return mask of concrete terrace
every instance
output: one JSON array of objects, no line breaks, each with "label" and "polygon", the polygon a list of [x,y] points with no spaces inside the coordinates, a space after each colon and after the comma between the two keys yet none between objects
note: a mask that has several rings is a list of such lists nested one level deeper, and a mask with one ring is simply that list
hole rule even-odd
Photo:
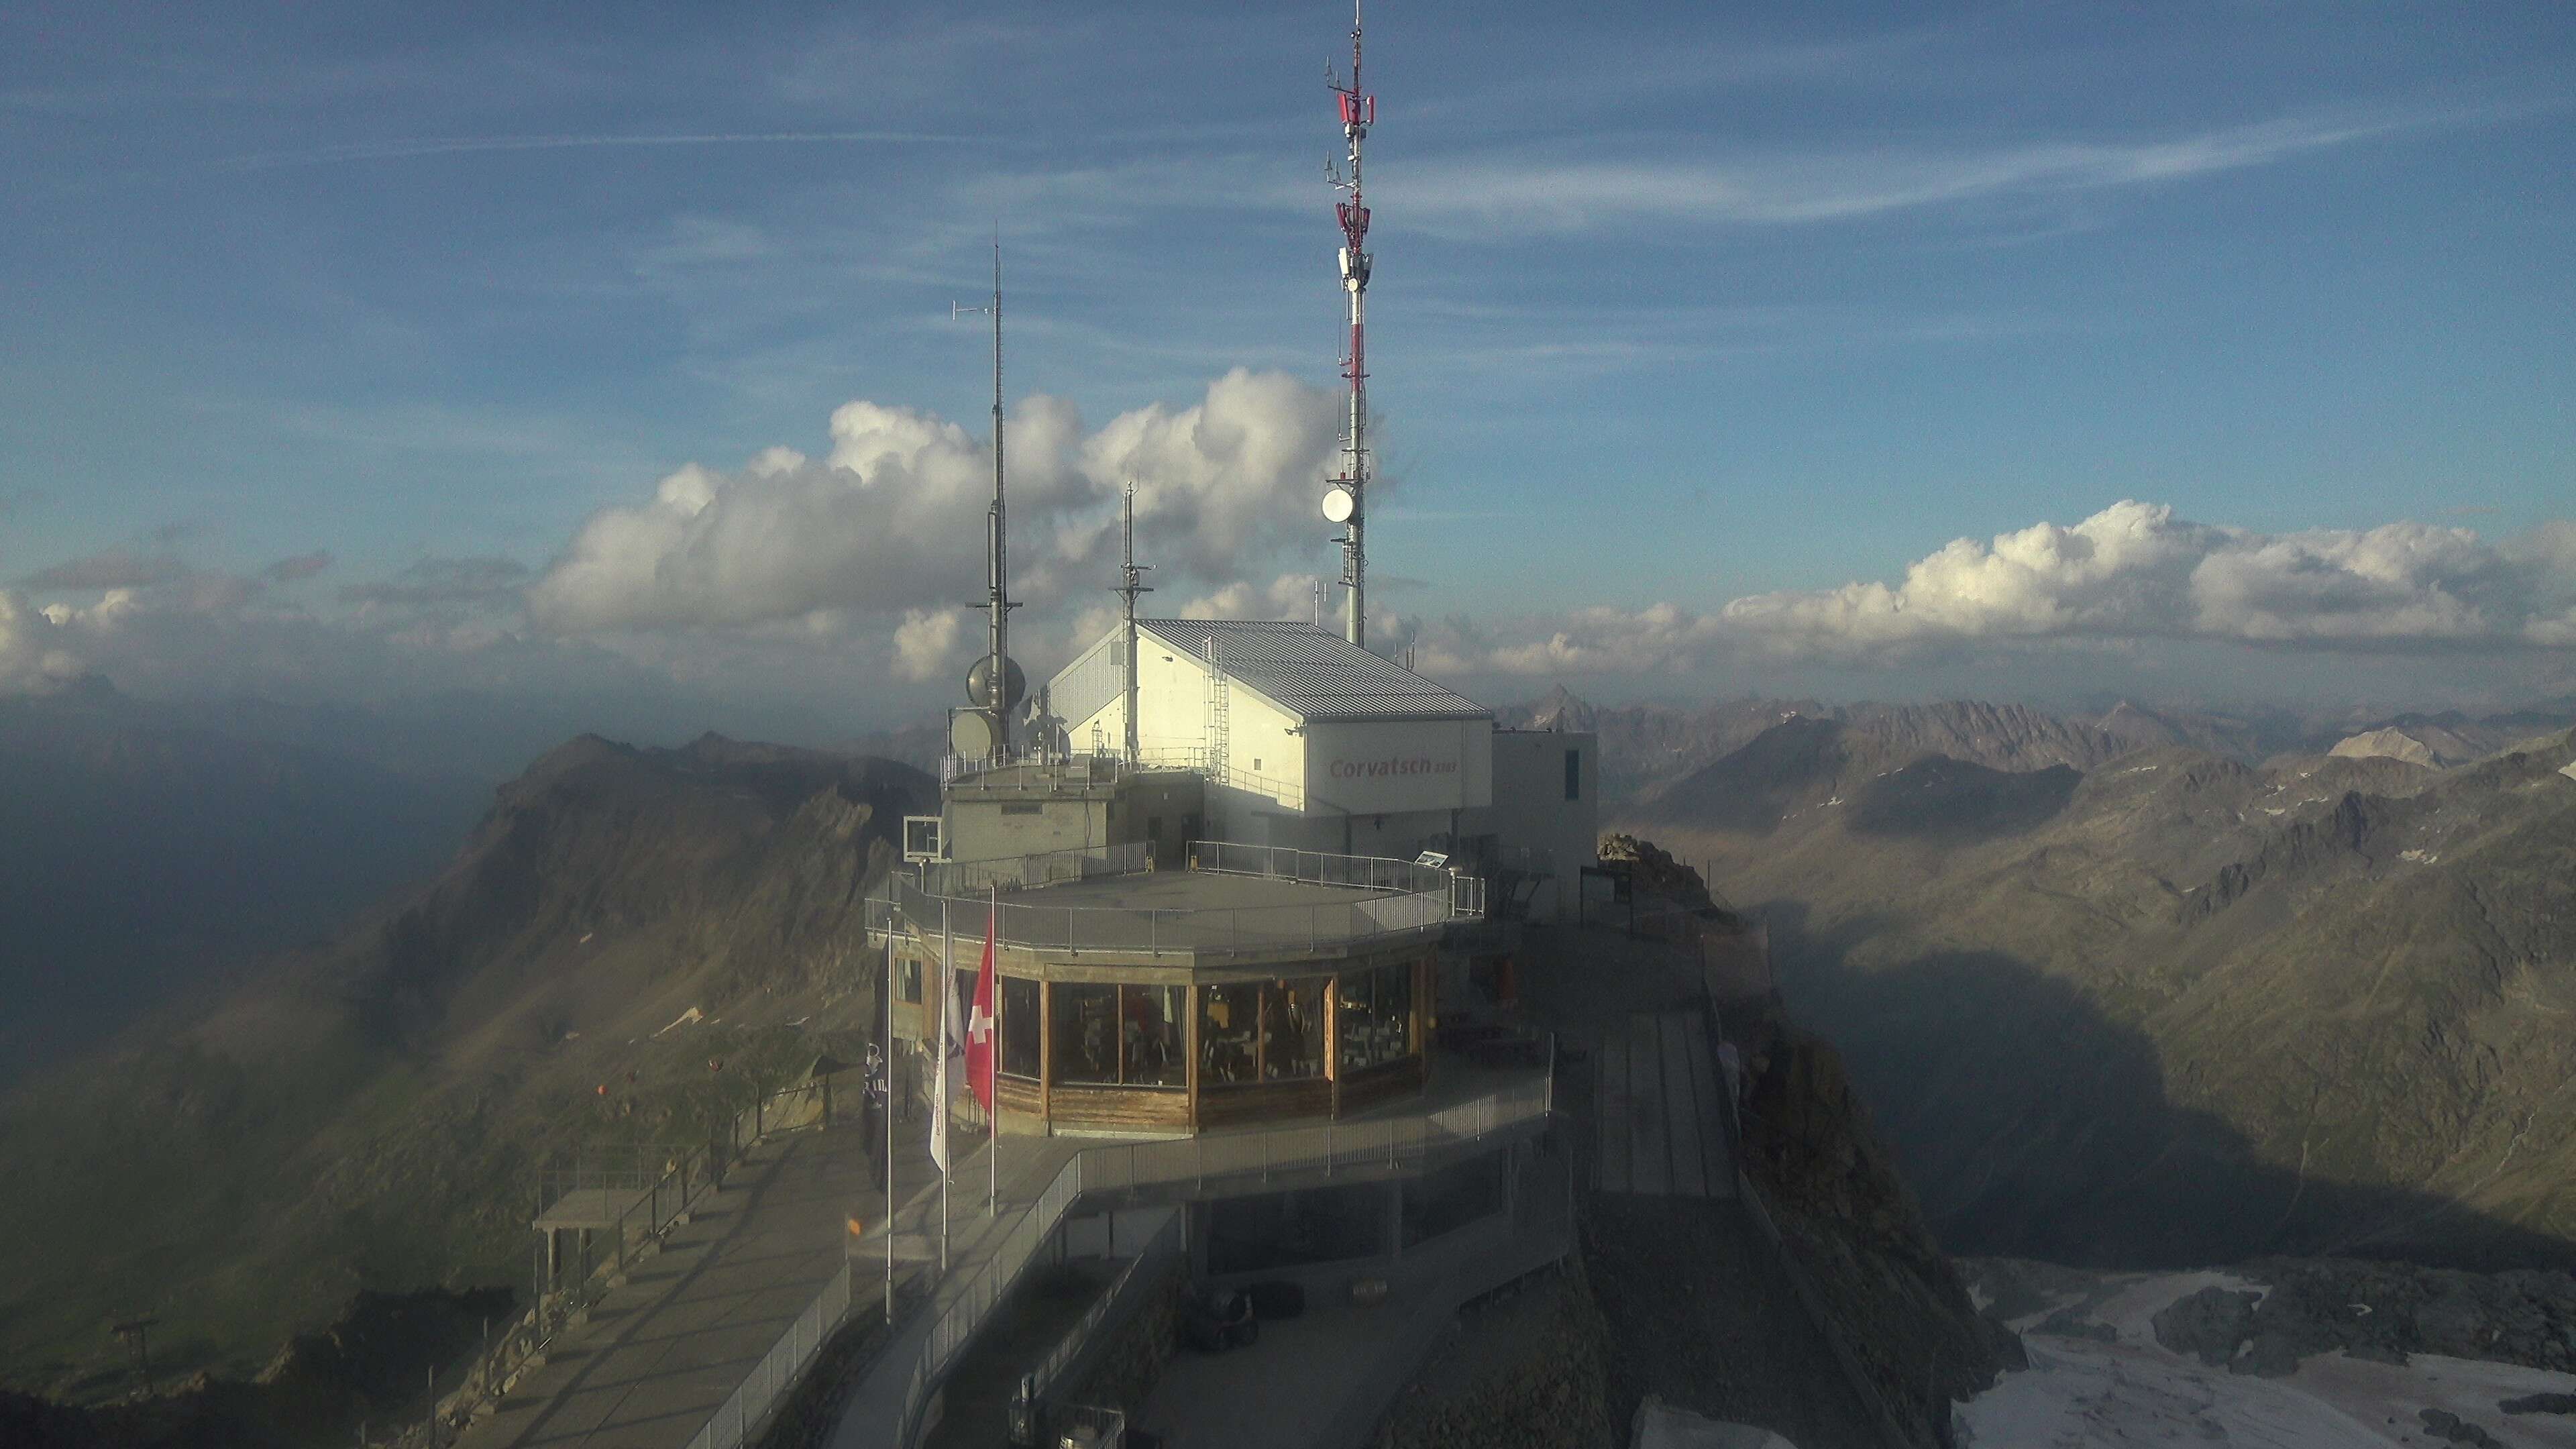
[{"label": "concrete terrace", "polygon": [[[460,1435],[462,1449],[675,1449],[686,1444],[841,1265],[849,1214],[874,1224],[884,1213],[884,1197],[870,1186],[867,1137],[854,1114],[825,1128],[789,1133],[757,1146],[656,1255],[642,1259],[581,1325],[560,1337],[544,1366],[527,1375],[493,1415]],[[907,1195],[933,1178],[918,1121],[899,1153],[896,1186]],[[854,1312],[881,1313],[881,1275],[854,1284]]]},{"label": "concrete terrace", "polygon": [[[903,1127],[895,1173],[900,1206],[888,1224],[884,1196],[870,1187],[866,1137],[855,1114],[826,1128],[792,1133],[761,1143],[659,1254],[641,1260],[581,1326],[566,1331],[544,1365],[527,1375],[494,1415],[466,1431],[456,1442],[473,1449],[683,1449],[850,1256],[855,1257],[850,1320],[881,1316],[886,1233],[895,1233],[898,1278],[936,1278],[930,1303],[909,1307],[883,1347],[858,1368],[831,1442],[842,1449],[867,1449],[891,1441],[912,1366],[943,1308],[1004,1245],[1068,1161],[1083,1150],[1119,1145],[1079,1138],[1002,1137],[998,1211],[985,1209],[989,1145],[970,1136],[959,1138],[961,1158],[949,1189],[949,1271],[936,1272],[941,1201],[921,1119]],[[1532,1071],[1484,1069],[1444,1055],[1425,1096],[1387,1104],[1333,1126],[1355,1136],[1378,1125],[1424,1117],[1535,1078]],[[1119,1192],[1119,1199],[1175,1200],[1241,1190],[1238,1173]],[[1201,1134],[1210,1152],[1276,1132],[1242,1129]],[[1274,1186],[1291,1186],[1314,1172],[1284,1168],[1264,1174]],[[854,1244],[845,1224],[854,1212],[870,1227]],[[1344,1178],[1374,1174],[1345,1166]]]}]

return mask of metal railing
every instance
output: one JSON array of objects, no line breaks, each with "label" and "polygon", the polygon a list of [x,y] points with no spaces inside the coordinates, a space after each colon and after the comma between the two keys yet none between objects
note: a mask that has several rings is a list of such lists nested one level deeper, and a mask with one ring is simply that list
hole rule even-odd
[{"label": "metal railing", "polygon": [[1183,1209],[1176,1209],[1136,1254],[1120,1268],[1079,1321],[1073,1325],[1029,1376],[1031,1398],[1042,1400],[1054,1389],[1058,1380],[1084,1352],[1141,1270],[1175,1256],[1180,1244]]},{"label": "metal railing", "polygon": [[1093,846],[973,861],[942,861],[926,863],[921,870],[921,888],[934,895],[967,896],[997,888],[1004,891],[1142,872],[1148,868],[1150,843],[1139,841],[1116,845]]},{"label": "metal railing", "polygon": [[615,1252],[595,1264],[585,1265],[569,1288],[541,1290],[536,1303],[468,1366],[455,1387],[439,1400],[426,1422],[386,1442],[386,1449],[433,1449],[452,1441],[457,1425],[470,1421],[487,1405],[497,1400],[533,1357],[545,1351],[572,1322],[624,1281],[626,1267],[649,1246],[658,1246],[711,1188],[720,1187],[724,1172],[767,1136],[816,1124],[828,1095],[824,1083],[806,1082],[765,1094],[730,1118],[708,1143],[683,1149],[655,1150],[664,1163],[656,1174],[642,1161],[591,1163],[545,1170],[540,1176],[540,1214],[567,1192],[596,1188],[636,1191],[643,1195],[621,1212],[612,1231]]},{"label": "metal railing", "polygon": [[1121,753],[1101,751],[1055,752],[1042,761],[1032,753],[1010,756],[943,754],[938,775],[943,788],[971,790],[1015,790],[1027,788],[1030,778],[987,782],[982,778],[1004,770],[1044,772],[1063,780],[1091,784],[1110,784],[1131,768]]},{"label": "metal railing", "polygon": [[[1446,889],[1439,895],[1378,897],[1354,901],[1248,907],[1184,909],[1100,906],[1064,906],[1002,898],[994,928],[1002,944],[1031,949],[1198,956],[1319,949],[1395,933],[1438,928],[1459,910]],[[909,921],[936,929],[945,906],[951,923],[974,922],[979,929],[989,901],[985,895],[943,897],[900,882],[895,889],[896,907]]]},{"label": "metal railing", "polygon": [[1427,897],[1444,896],[1450,901],[1450,915],[1481,916],[1484,908],[1484,880],[1451,869],[1384,857],[1349,856],[1284,847],[1219,841],[1195,841],[1188,846],[1191,869],[1217,873],[1250,875]]},{"label": "metal railing", "polygon": [[[1052,904],[1043,899],[1000,899],[995,929],[1001,943],[1024,948],[1149,954],[1224,955],[1326,947],[1391,934],[1435,929],[1452,920],[1480,918],[1484,907],[1483,880],[1412,862],[1198,840],[1188,845],[1190,868],[1211,873],[1255,876],[1349,889],[1353,898],[1262,906],[1186,908]],[[946,918],[952,924],[973,921],[992,903],[990,890],[1032,890],[1043,883],[1134,873],[1146,868],[1147,846],[1136,844],[978,862],[929,864],[916,880],[896,879],[885,912],[888,927],[898,915],[920,928]]]},{"label": "metal railing", "polygon": [[691,1440],[689,1449],[736,1449],[787,1396],[849,1314],[854,1264],[847,1259],[836,1273]]},{"label": "metal railing", "polygon": [[[1553,1075],[1512,1086],[1425,1116],[1277,1131],[1256,1131],[1088,1149],[1070,1159],[1011,1228],[994,1254],[964,1276],[938,1285],[926,1309],[936,1316],[907,1375],[894,1444],[911,1449],[932,1392],[1084,1194],[1302,1169],[1394,1166],[1479,1142],[1489,1135],[1546,1121],[1552,1109]],[[804,1370],[849,1314],[850,1270],[847,1263],[689,1443],[688,1449],[737,1449],[776,1412]]]},{"label": "metal railing", "polygon": [[1425,1116],[1103,1146],[1071,1158],[995,1254],[953,1290],[944,1287],[933,1303],[940,1316],[908,1380],[895,1446],[911,1449],[930,1393],[1076,1201],[1086,1194],[1288,1171],[1400,1165],[1481,1141],[1490,1134],[1546,1120],[1552,1105],[1552,1076],[1518,1084]]}]

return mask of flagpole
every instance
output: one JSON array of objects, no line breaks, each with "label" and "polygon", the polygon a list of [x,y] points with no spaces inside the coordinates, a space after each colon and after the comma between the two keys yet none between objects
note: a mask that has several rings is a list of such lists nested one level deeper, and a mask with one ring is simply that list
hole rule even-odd
[{"label": "flagpole", "polygon": [[[987,1025],[988,1041],[986,1073],[986,1095],[989,1100],[988,1117],[990,1139],[988,1143],[988,1216],[997,1214],[999,1141],[998,1060],[1000,1045],[993,1027]],[[988,941],[985,968],[995,999],[993,1016],[998,1016],[998,884],[988,883],[991,894],[988,919]],[[984,984],[979,982],[979,996]]]},{"label": "flagpole", "polygon": [[894,1253],[896,1188],[895,1123],[897,1100],[895,1057],[894,1003],[897,993],[893,915],[890,910],[884,990],[886,1009],[885,1047],[881,1059],[886,1078],[884,1098],[881,1109],[884,1118],[886,1162],[885,1185],[885,1218],[886,1240],[883,1301],[885,1320],[890,1326],[894,1316]]},{"label": "flagpole", "polygon": [[940,1163],[941,1181],[941,1271],[944,1277],[949,1268],[948,1183],[952,1175],[953,1143],[948,1142],[949,1116],[948,1085],[949,1027],[954,1004],[953,932],[947,900],[943,898],[942,1009],[937,1080],[938,1085],[935,1126],[942,1136],[944,1160]]}]

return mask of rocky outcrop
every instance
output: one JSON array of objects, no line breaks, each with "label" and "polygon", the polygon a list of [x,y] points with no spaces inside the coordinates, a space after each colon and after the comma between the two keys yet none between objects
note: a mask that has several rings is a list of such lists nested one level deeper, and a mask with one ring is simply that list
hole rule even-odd
[{"label": "rocky outcrop", "polygon": [[1918,1204],[1847,1075],[1840,1054],[1823,1039],[1785,1024],[1774,1024],[1755,1038],[1745,1118],[1744,1160],[1792,1255],[1814,1282],[1829,1329],[1851,1350],[1889,1412],[1921,1442],[1947,1442],[1950,1403],[1981,1391],[2023,1353],[2015,1336],[1977,1310],[1958,1271],[1932,1238]]},{"label": "rocky outcrop", "polygon": [[2153,1317],[2157,1341],[2174,1352],[2196,1354],[2204,1363],[2274,1377],[2294,1372],[2301,1360],[2329,1351],[2401,1365],[2415,1353],[2510,1363],[2559,1372],[2576,1371],[2576,1278],[2565,1272],[2524,1270],[2487,1274],[2348,1260],[2264,1260],[2245,1271],[2268,1290],[2259,1294],[2211,1286],[2178,1300]]}]

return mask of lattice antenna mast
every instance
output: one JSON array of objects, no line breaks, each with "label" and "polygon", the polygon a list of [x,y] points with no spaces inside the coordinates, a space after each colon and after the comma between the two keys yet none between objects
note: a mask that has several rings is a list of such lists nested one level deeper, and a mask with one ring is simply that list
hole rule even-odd
[{"label": "lattice antenna mast", "polygon": [[1123,536],[1123,558],[1120,584],[1114,591],[1123,598],[1124,720],[1124,754],[1129,765],[1137,764],[1140,756],[1138,639],[1136,610],[1138,596],[1153,589],[1141,581],[1150,567],[1135,563],[1134,542],[1134,481],[1129,479],[1124,488]]},{"label": "lattice antenna mast", "polygon": [[988,598],[982,606],[988,613],[988,649],[982,686],[969,688],[975,704],[991,711],[995,740],[994,755],[1010,756],[1011,712],[1018,702],[1010,677],[1012,669],[1007,652],[1007,613],[1019,605],[1008,598],[1003,385],[1003,327],[1000,250],[997,235],[993,247],[993,288],[990,306],[969,309],[952,303],[952,316],[989,314],[993,324],[994,398],[992,408],[995,468],[993,501],[988,513]]},{"label": "lattice antenna mast", "polygon": [[1366,601],[1364,523],[1369,461],[1366,437],[1365,297],[1372,261],[1364,246],[1370,218],[1362,192],[1363,142],[1374,121],[1374,97],[1362,89],[1362,26],[1359,0],[1354,0],[1351,68],[1347,86],[1338,80],[1328,66],[1328,86],[1336,92],[1347,145],[1347,175],[1335,164],[1327,164],[1328,181],[1347,196],[1335,204],[1344,242],[1337,259],[1348,298],[1349,338],[1344,370],[1350,393],[1343,473],[1330,481],[1324,504],[1326,518],[1342,524],[1343,584],[1346,589],[1346,639],[1355,646],[1366,647]]}]

